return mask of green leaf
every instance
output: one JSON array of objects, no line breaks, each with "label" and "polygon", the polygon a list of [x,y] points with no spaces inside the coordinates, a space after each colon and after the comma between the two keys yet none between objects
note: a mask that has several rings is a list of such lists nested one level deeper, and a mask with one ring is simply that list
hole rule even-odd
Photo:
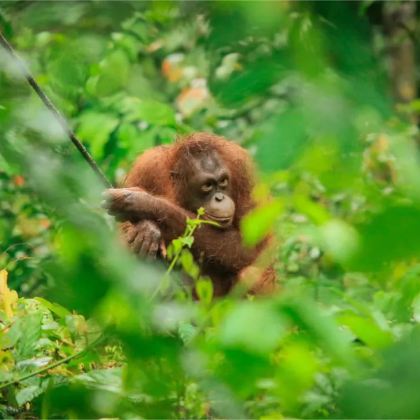
[{"label": "green leaf", "polygon": [[197,328],[190,323],[181,323],[178,328],[178,332],[184,344],[189,344],[197,334]]},{"label": "green leaf", "polygon": [[138,111],[138,118],[149,123],[157,125],[173,125],[176,123],[174,110],[169,106],[163,103],[157,101],[147,100],[143,100],[140,104]]},{"label": "green leaf", "polygon": [[173,240],[169,246],[167,252],[168,252],[168,256],[171,260],[176,255],[181,252],[181,251],[183,247],[183,243],[181,240],[181,238],[176,238],[178,239]]},{"label": "green leaf", "polygon": [[63,319],[67,318],[65,317],[71,314],[67,309],[60,305],[56,303],[49,302],[49,301],[41,297],[35,297],[34,299],[42,304],[42,305],[62,319]]},{"label": "green leaf", "polygon": [[388,331],[381,329],[373,319],[366,317],[362,317],[352,313],[344,313],[338,317],[338,322],[348,326],[353,333],[370,347],[374,349],[380,349],[392,344],[393,340],[392,334]]},{"label": "green leaf", "polygon": [[122,111],[125,115],[125,119],[129,122],[139,120],[152,125],[163,126],[172,126],[176,124],[175,114],[173,109],[167,104],[155,100],[134,98],[135,97],[128,97],[122,101],[121,106]]},{"label": "green leaf", "polygon": [[245,302],[239,304],[230,312],[220,327],[219,335],[219,339],[224,346],[231,347],[241,348],[253,353],[266,354],[274,350],[279,343],[285,332],[285,326],[283,320],[275,310],[264,302]]},{"label": "green leaf", "polygon": [[79,125],[77,133],[84,142],[89,145],[93,155],[96,158],[103,158],[104,147],[109,139],[110,135],[115,129],[119,123],[119,119],[115,115],[108,113],[104,113],[93,111],[89,111],[82,114],[79,119]]},{"label": "green leaf", "polygon": [[122,379],[122,367],[115,367],[113,368],[101,369],[97,369],[75,376],[71,380],[72,382],[81,383],[92,389],[102,390],[119,394],[123,394]]},{"label": "green leaf", "polygon": [[252,64],[248,64],[245,70],[237,73],[233,73],[229,79],[223,80],[211,79],[210,88],[219,100],[229,107],[237,107],[254,97],[264,95],[267,90],[281,77],[281,70],[278,64],[280,61],[271,58],[267,59],[262,57]]},{"label": "green leaf", "polygon": [[273,200],[273,201],[265,205],[256,208],[247,214],[241,221],[241,231],[243,235],[244,244],[248,246],[253,246],[259,243],[272,229],[275,221],[281,213],[283,211],[284,205],[280,200]]},{"label": "green leaf", "polygon": [[180,240],[182,244],[183,247],[191,248],[192,245],[194,241],[194,238],[192,237],[181,237]]},{"label": "green leaf", "polygon": [[320,309],[314,304],[300,296],[298,301],[294,299],[284,303],[279,309],[283,315],[289,317],[292,322],[299,328],[307,333],[310,338],[316,343],[321,346],[334,357],[341,362],[352,363],[353,359],[349,341],[347,337],[339,328],[336,321],[322,313]]},{"label": "green leaf", "polygon": [[132,124],[126,123],[122,123],[119,127],[117,132],[118,140],[118,146],[125,149],[129,149],[135,146],[136,142],[138,142],[140,135],[139,130]]},{"label": "green leaf", "polygon": [[358,248],[360,241],[357,231],[349,224],[341,220],[334,219],[329,221],[321,226],[319,230],[323,247],[336,261],[344,264],[349,262],[354,256],[358,250]]},{"label": "green leaf", "polygon": [[297,158],[306,146],[307,138],[305,130],[305,123],[302,111],[297,109],[292,108],[281,114],[271,117],[268,121],[264,121],[256,134],[255,138],[257,146],[256,160],[264,171],[273,171],[288,168]]},{"label": "green leaf", "polygon": [[[29,402],[44,392],[46,387],[45,384],[42,388],[42,383],[40,379],[36,377],[37,381],[36,379],[37,384],[33,385],[27,386],[17,391],[15,396],[18,406],[21,406],[27,402]],[[44,381],[44,383],[48,383],[48,379],[47,381]]]},{"label": "green leaf", "polygon": [[390,262],[401,260],[406,260],[418,256],[420,252],[420,243],[419,239],[420,231],[420,209],[414,206],[389,206],[379,213],[374,215],[367,221],[358,227],[361,243],[357,254],[354,258],[354,268],[366,270],[383,269]]},{"label": "green leaf", "polygon": [[12,327],[9,335],[17,337],[16,348],[16,360],[19,361],[32,357],[35,351],[36,344],[41,336],[41,331],[43,314],[40,312],[35,312],[17,319],[16,323]]},{"label": "green leaf", "polygon": [[199,274],[199,269],[194,260],[192,255],[189,251],[184,249],[181,253],[180,258],[180,262],[183,269],[183,270],[193,278],[197,278]]},{"label": "green leaf", "polygon": [[48,62],[47,69],[47,73],[52,80],[54,87],[59,87],[60,91],[72,94],[83,88],[85,80],[87,76],[87,67],[82,65],[81,61],[81,57],[76,54],[72,54],[68,45],[65,50],[60,52]]},{"label": "green leaf", "polygon": [[205,304],[210,304],[212,300],[213,296],[213,284],[210,279],[201,278],[196,282],[195,287],[195,289],[199,300]]},{"label": "green leaf", "polygon": [[130,63],[126,54],[121,50],[114,50],[99,64],[99,74],[90,79],[89,84],[89,90],[96,95],[101,96],[109,96],[125,86],[128,80],[130,72]]}]

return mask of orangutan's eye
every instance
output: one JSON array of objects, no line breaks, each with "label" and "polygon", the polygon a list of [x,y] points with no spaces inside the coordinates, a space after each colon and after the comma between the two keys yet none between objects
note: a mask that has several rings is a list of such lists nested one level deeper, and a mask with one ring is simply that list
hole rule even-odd
[{"label": "orangutan's eye", "polygon": [[223,188],[227,187],[228,183],[228,178],[223,178],[219,183],[219,187]]},{"label": "orangutan's eye", "polygon": [[213,188],[213,185],[211,183],[207,182],[208,183],[203,184],[201,188],[202,191],[206,193],[210,192]]}]

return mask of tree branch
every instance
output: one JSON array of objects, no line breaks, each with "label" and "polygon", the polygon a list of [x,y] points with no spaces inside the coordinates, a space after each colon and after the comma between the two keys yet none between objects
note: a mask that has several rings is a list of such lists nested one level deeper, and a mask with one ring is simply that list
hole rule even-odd
[{"label": "tree branch", "polygon": [[27,82],[33,89],[44,104],[54,116],[68,137],[82,155],[83,157],[102,181],[106,187],[110,188],[112,185],[83,144],[81,142],[76,136],[74,132],[70,127],[66,120],[42,89],[31,74],[24,63],[16,53],[13,48],[1,32],[0,33],[0,44],[10,56]]}]

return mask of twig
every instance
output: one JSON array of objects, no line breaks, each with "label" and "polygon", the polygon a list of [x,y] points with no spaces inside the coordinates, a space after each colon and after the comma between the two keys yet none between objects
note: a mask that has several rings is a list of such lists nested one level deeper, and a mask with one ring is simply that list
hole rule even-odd
[{"label": "twig", "polygon": [[22,60],[16,53],[13,48],[1,32],[0,33],[0,44],[9,54],[23,76],[44,104],[54,116],[68,137],[94,171],[102,181],[106,187],[112,187],[111,183],[96,163],[86,148],[76,136],[74,132],[70,127],[66,120],[42,89],[31,74]]},{"label": "twig", "polygon": [[[193,234],[198,227],[203,224],[207,224],[215,226],[219,226],[218,223],[208,220],[204,220],[199,218],[204,214],[204,209],[200,208],[197,212],[197,216],[195,219],[191,219],[187,218],[186,227],[183,235],[179,238],[171,242],[181,239],[191,239],[193,243],[194,239]],[[160,291],[165,287],[169,280],[170,275],[173,270],[178,262],[182,252],[185,246],[183,244],[173,257],[169,266],[163,276],[158,286],[151,295],[150,299],[153,300]]]},{"label": "twig", "polygon": [[43,373],[47,371],[70,361],[71,360],[81,356],[84,353],[104,339],[104,335],[102,335],[99,337],[90,344],[80,351],[76,353],[65,358],[55,362],[49,365],[34,371],[21,377],[2,384],[0,384],[0,390],[12,385],[16,384]]}]

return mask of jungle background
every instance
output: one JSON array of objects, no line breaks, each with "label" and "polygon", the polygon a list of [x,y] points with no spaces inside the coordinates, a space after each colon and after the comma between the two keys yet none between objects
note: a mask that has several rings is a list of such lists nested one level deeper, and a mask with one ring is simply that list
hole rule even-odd
[{"label": "jungle background", "polygon": [[[254,195],[259,205],[242,223],[244,242],[253,245],[273,229],[280,243],[276,261],[281,293],[267,298],[212,298],[211,284],[198,275],[188,252],[190,237],[179,239],[175,255],[178,269],[168,272],[167,265],[139,261],[119,246],[114,221],[100,208],[102,185],[27,84],[7,54],[0,50],[0,403],[0,417],[37,418],[420,418],[420,327],[420,183],[418,115],[419,8],[415,2],[365,2],[222,2],[0,1],[0,28],[113,183],[120,183],[136,156],[155,145],[173,142],[177,136],[195,131],[211,131],[238,142],[249,150],[260,172]],[[179,269],[195,275],[199,300],[195,302],[177,282]]]}]

